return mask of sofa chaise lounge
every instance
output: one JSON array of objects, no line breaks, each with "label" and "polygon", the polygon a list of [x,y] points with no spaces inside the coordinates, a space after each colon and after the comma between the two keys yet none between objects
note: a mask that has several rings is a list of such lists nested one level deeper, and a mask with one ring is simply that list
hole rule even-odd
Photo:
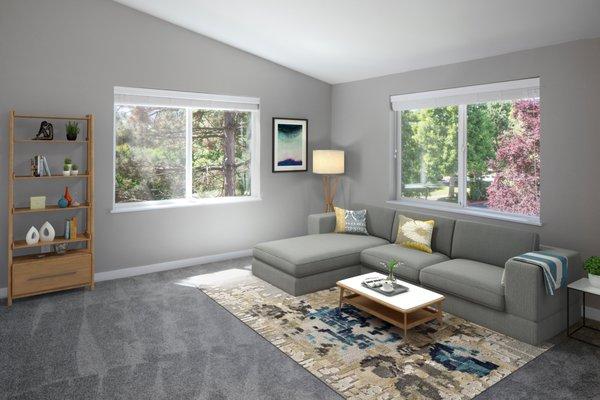
[{"label": "sofa chaise lounge", "polygon": [[[540,249],[552,251],[567,257],[569,261],[569,282],[579,279],[583,274],[579,254],[575,251],[540,245],[538,233],[494,225],[368,205],[354,205],[354,209],[367,208],[367,229],[369,236],[335,233],[335,213],[316,214],[308,217],[308,235],[257,244],[253,250],[252,270],[254,275],[295,296],[333,287],[338,280],[373,271],[384,271],[382,263],[394,258],[402,264],[395,270],[398,278],[430,288],[445,295],[444,310],[450,313],[531,344],[539,344],[566,329],[566,290],[558,290],[554,296],[546,295],[541,269],[536,266],[512,260],[513,256]],[[402,214],[414,219],[435,221],[431,254],[394,244],[398,227],[398,217]],[[572,294],[571,304],[573,317],[579,311],[579,300]],[[502,276],[505,271],[505,281],[502,285]]]}]

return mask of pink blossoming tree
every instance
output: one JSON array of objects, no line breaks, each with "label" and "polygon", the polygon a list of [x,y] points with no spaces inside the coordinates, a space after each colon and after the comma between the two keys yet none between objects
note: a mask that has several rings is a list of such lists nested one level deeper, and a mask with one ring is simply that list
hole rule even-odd
[{"label": "pink blossoming tree", "polygon": [[492,209],[506,212],[530,215],[539,215],[540,205],[540,111],[539,100],[529,99],[515,102],[512,113],[517,123],[514,129],[508,130],[500,135],[495,159],[490,162],[490,167],[497,172],[492,183],[487,189],[488,199],[488,206]]}]

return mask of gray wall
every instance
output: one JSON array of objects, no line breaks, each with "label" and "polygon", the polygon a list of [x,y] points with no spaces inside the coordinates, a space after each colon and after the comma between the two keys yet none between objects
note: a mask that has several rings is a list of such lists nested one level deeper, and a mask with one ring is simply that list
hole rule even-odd
[{"label": "gray wall", "polygon": [[[7,113],[13,108],[22,113],[79,114],[93,113],[96,117],[96,214],[96,263],[98,272],[120,268],[247,249],[260,241],[306,233],[306,214],[322,209],[320,179],[309,173],[271,173],[271,117],[278,116],[307,118],[309,122],[309,152],[316,147],[328,147],[330,138],[331,86],[322,82],[107,0],[1,0],[0,5],[0,159],[0,258],[0,287],[6,287],[6,221]],[[202,206],[132,213],[111,214],[112,179],[113,89],[115,85],[261,97],[261,177],[262,201],[230,205]],[[48,194],[56,199],[63,189],[62,182],[48,188]],[[21,147],[21,167],[36,149]],[[29,193],[23,183],[17,201],[27,201]],[[58,154],[54,163],[59,168],[62,154]],[[43,221],[38,218],[26,221],[40,225]],[[64,129],[62,122],[56,128]]]},{"label": "gray wall", "polygon": [[[584,257],[600,253],[600,117],[600,39],[569,43],[473,61],[332,86],[332,146],[348,150],[347,169],[340,201],[382,204],[390,198],[389,183],[391,176],[389,157],[391,129],[389,99],[391,95],[495,82],[539,76],[541,80],[542,157],[541,216],[544,225],[538,228],[516,224],[518,228],[538,230],[543,243],[579,250]],[[475,219],[462,215],[458,218]],[[496,222],[501,225],[512,224]]]}]

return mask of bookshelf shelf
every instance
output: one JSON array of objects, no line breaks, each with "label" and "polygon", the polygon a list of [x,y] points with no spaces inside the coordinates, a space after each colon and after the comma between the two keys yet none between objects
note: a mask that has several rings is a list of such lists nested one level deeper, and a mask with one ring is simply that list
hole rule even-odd
[{"label": "bookshelf shelf", "polygon": [[36,180],[59,179],[73,179],[84,178],[88,178],[91,176],[87,173],[82,174],[65,176],[63,175],[40,176],[38,176],[40,177],[28,175],[14,176],[15,181],[16,180]]},{"label": "bookshelf shelf", "polygon": [[63,211],[86,209],[90,207],[89,203],[84,203],[77,206],[71,206],[64,208],[59,207],[55,205],[47,206],[43,209],[32,209],[28,207],[13,208],[13,213],[16,214],[40,213],[48,212]]},{"label": "bookshelf shelf", "polygon": [[86,140],[76,140],[72,141],[66,140],[59,140],[55,139],[51,140],[44,140],[22,139],[15,139],[14,142],[16,144],[26,144],[30,143],[35,144],[45,144],[43,145],[49,144],[47,145],[54,144],[86,144],[89,142]]},{"label": "bookshelf shelf", "polygon": [[[11,307],[13,299],[79,287],[94,288],[94,211],[93,207],[94,187],[94,142],[93,138],[94,122],[94,115],[76,116],[59,116],[18,114],[13,110],[9,112],[8,129],[8,212],[8,278],[7,305]],[[15,163],[15,148],[16,144],[29,144],[58,146],[63,145],[86,145],[85,150],[87,170],[75,176],[54,175],[44,176],[16,175],[14,171]],[[67,211],[85,210],[85,222],[84,227],[75,239],[67,239],[63,236],[57,236],[51,241],[43,241],[30,245],[26,241],[14,238],[15,216],[27,214],[38,215],[46,213]],[[15,183],[20,182],[31,186],[43,181],[62,179],[85,179],[86,189],[85,202],[75,207],[60,208],[54,204],[43,209],[31,209],[27,207],[15,207]],[[85,121],[86,138],[74,141],[64,140],[49,140],[15,139],[15,122],[23,119],[33,119]],[[15,251],[25,252],[35,250],[45,246],[82,243],[86,247],[81,249],[67,249],[64,254],[46,253],[15,255]],[[45,220],[40,219],[39,226]]]},{"label": "bookshelf shelf", "polygon": [[85,242],[91,240],[91,237],[86,233],[78,235],[76,239],[66,239],[61,236],[56,236],[54,240],[50,241],[39,241],[38,243],[31,245],[27,244],[25,240],[19,240],[13,242],[13,249],[21,249],[42,247],[46,246],[50,246],[58,244],[70,243]]}]

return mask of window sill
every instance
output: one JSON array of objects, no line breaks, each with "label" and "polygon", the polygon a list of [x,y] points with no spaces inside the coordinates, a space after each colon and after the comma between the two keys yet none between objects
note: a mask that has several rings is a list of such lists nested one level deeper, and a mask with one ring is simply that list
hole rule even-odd
[{"label": "window sill", "polygon": [[253,202],[262,201],[261,197],[257,196],[241,196],[237,197],[227,197],[198,199],[184,199],[131,203],[115,204],[110,212],[111,213],[117,213],[136,212],[176,208],[202,206],[213,205],[220,205]]},{"label": "window sill", "polygon": [[390,200],[386,202],[389,204],[400,205],[434,210],[482,217],[518,223],[537,226],[543,226],[539,217],[513,214],[508,214],[489,210],[470,208],[466,208],[458,206],[454,206],[449,204],[440,204],[429,202],[403,199],[401,200]]}]

